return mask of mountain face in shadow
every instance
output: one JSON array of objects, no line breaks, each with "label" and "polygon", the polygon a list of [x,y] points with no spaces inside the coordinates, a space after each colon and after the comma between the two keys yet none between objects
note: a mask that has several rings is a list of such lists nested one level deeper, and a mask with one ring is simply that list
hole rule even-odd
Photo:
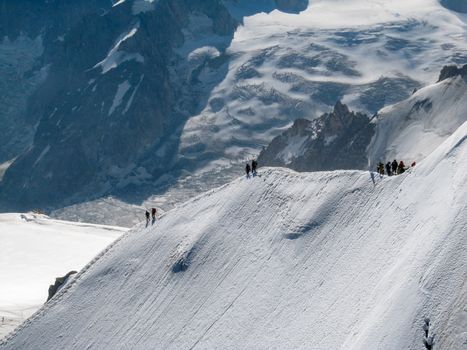
[{"label": "mountain face in shadow", "polygon": [[442,5],[451,10],[462,13],[467,13],[467,2],[464,0],[442,0],[440,1]]},{"label": "mountain face in shadow", "polygon": [[[224,78],[228,70],[229,57],[226,51],[242,18],[238,14],[251,15],[276,9],[293,13],[307,7],[307,1],[261,1],[251,8],[243,1],[197,0],[158,1],[130,0],[113,3],[109,0],[74,2],[59,0],[54,2],[23,0],[15,2],[1,1],[2,15],[0,34],[13,44],[23,40],[37,40],[39,48],[32,58],[27,73],[20,77],[27,83],[26,76],[40,76],[29,90],[25,110],[17,109],[15,117],[5,114],[2,118],[11,126],[3,136],[12,144],[2,160],[16,158],[7,170],[0,186],[0,199],[8,210],[25,210],[37,207],[54,207],[72,203],[138,186],[149,179],[155,180],[177,166],[174,161],[184,123],[204,108],[211,90]],[[13,84],[6,84],[3,89],[8,91]]]}]

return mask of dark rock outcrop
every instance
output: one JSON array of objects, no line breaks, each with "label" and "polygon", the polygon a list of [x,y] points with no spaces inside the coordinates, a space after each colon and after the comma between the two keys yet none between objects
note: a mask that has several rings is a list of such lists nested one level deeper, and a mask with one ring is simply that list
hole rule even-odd
[{"label": "dark rock outcrop", "polygon": [[467,13],[467,1],[463,0],[442,0],[440,1],[442,5],[451,10],[462,13]]},{"label": "dark rock outcrop", "polygon": [[41,87],[47,73],[51,59],[57,54],[56,49],[60,47],[62,35],[69,29],[77,25],[84,17],[94,14],[100,14],[111,8],[112,2],[108,0],[85,0],[77,1],[57,0],[53,1],[37,0],[0,0],[0,74],[1,78],[0,83],[0,163],[13,159],[28,149],[33,142],[35,127],[39,121],[43,112],[44,99],[47,95],[46,91]]},{"label": "dark rock outcrop", "polygon": [[297,119],[292,127],[274,139],[267,148],[262,151],[258,159],[260,165],[273,166],[284,166],[299,171],[311,171],[345,169],[365,169],[368,163],[366,149],[374,133],[374,126],[365,114],[351,112],[343,103],[337,102],[332,112],[323,115],[319,118],[314,120]]},{"label": "dark rock outcrop", "polygon": [[460,76],[464,77],[467,76],[467,65],[465,65],[461,67],[460,68],[454,65],[450,65],[452,66],[444,66],[441,72],[439,77],[438,82],[440,82],[449,78]]},{"label": "dark rock outcrop", "polygon": [[279,10],[286,12],[298,13],[305,10],[308,6],[309,2],[309,0],[275,0],[276,3]]},{"label": "dark rock outcrop", "polygon": [[70,277],[72,275],[77,273],[77,271],[69,271],[65,276],[61,277],[57,277],[54,284],[49,286],[48,292],[48,296],[47,301],[49,301],[67,281]]}]

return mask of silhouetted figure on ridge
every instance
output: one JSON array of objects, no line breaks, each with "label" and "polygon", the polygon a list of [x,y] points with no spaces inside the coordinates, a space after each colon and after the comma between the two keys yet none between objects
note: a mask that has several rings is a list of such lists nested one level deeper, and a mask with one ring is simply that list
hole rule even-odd
[{"label": "silhouetted figure on ridge", "polygon": [[150,215],[149,211],[146,210],[145,214],[146,218],[146,226],[149,224],[150,220]]},{"label": "silhouetted figure on ridge", "polygon": [[392,172],[394,175],[397,174],[398,164],[397,160],[395,158],[391,164],[392,168]]},{"label": "silhouetted figure on ridge", "polygon": [[252,166],[251,164],[252,174],[254,176],[256,176],[257,172],[257,164],[258,164],[256,160],[252,160]]},{"label": "silhouetted figure on ridge", "polygon": [[390,176],[392,176],[391,166],[391,162],[388,161],[385,166],[387,175]]}]

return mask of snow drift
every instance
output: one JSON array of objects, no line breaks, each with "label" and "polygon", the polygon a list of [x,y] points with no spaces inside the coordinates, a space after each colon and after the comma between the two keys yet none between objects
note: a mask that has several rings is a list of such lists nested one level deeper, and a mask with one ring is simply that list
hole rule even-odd
[{"label": "snow drift", "polygon": [[419,165],[405,174],[390,178],[359,171],[299,173],[284,169],[263,169],[260,176],[250,179],[242,178],[196,198],[167,213],[155,226],[136,228],[83,271],[42,309],[0,345],[1,349],[289,349],[423,349],[423,326],[425,318],[431,319],[429,333],[435,337],[435,349],[462,349],[465,345],[467,324],[465,274],[467,259],[467,243],[465,234],[467,193],[466,183],[467,127],[466,122],[432,154]]}]

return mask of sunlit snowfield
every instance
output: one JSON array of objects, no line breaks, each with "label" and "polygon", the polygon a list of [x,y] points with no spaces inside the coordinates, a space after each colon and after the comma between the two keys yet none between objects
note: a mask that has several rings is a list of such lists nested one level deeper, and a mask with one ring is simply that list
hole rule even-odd
[{"label": "sunlit snowfield", "polygon": [[78,271],[83,267],[100,251],[127,230],[122,228],[94,225],[52,220],[43,215],[33,214],[0,214],[0,321],[0,339],[32,314],[47,300],[49,285],[54,284],[56,277],[60,277],[73,270]]}]

